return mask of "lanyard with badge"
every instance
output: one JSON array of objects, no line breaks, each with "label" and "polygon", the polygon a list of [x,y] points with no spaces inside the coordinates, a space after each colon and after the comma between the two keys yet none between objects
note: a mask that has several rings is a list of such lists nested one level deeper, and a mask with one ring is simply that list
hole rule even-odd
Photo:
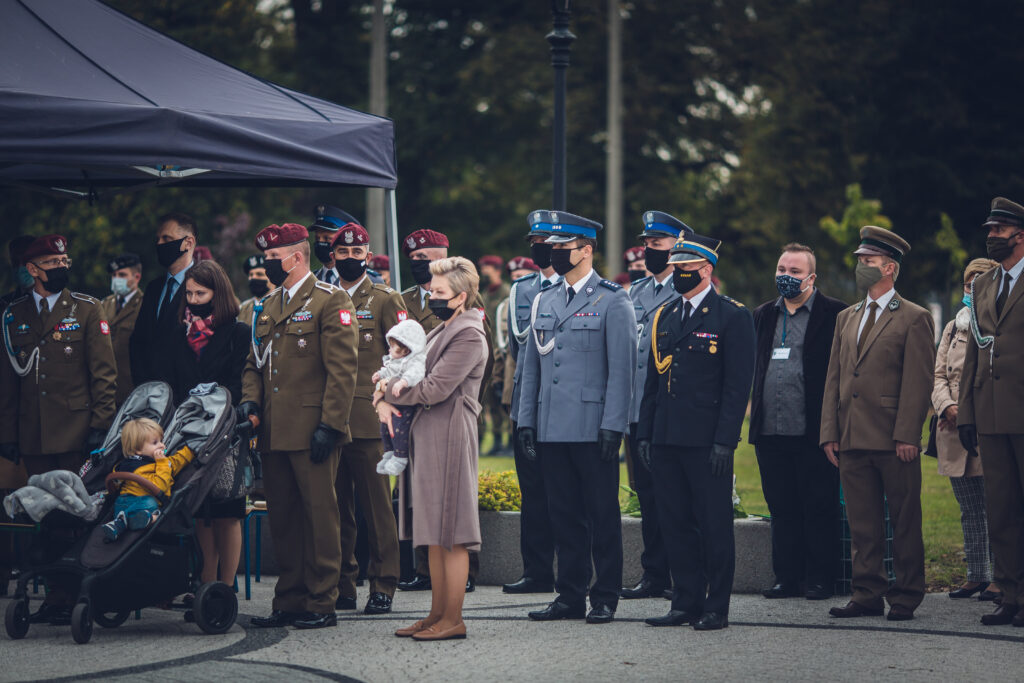
[{"label": "lanyard with badge", "polygon": [[791,348],[786,346],[786,341],[788,332],[787,327],[788,318],[790,317],[789,312],[783,309],[783,328],[782,333],[781,346],[773,348],[772,353],[772,360],[787,360],[790,358]]}]

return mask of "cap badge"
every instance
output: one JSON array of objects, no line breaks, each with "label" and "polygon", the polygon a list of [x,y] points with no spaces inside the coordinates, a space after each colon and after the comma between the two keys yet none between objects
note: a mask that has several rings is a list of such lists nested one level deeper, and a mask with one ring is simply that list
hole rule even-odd
[{"label": "cap badge", "polygon": [[54,245],[58,253],[64,253],[65,249],[65,245],[63,239],[58,239],[54,241]]},{"label": "cap badge", "polygon": [[540,212],[535,212],[533,215],[533,219],[532,219],[534,223],[538,223],[541,222],[541,216]]},{"label": "cap badge", "polygon": [[352,231],[350,230],[346,231],[344,241],[348,244],[352,244],[354,240],[354,236]]},{"label": "cap badge", "polygon": [[408,237],[407,243],[410,248],[414,248],[416,244],[416,242],[414,238],[410,237],[409,239]]},{"label": "cap badge", "polygon": [[109,269],[113,271],[118,269],[118,263],[117,261],[113,261],[108,265]]},{"label": "cap badge", "polygon": [[258,245],[262,248],[266,248],[267,246],[267,241],[265,236],[262,235],[258,236],[257,241]]},{"label": "cap badge", "polygon": [[550,222],[555,223],[559,222],[558,221],[558,216],[557,212],[551,211],[549,215]]},{"label": "cap badge", "polygon": [[425,237],[421,236],[419,239],[419,243],[421,244],[425,244],[426,240]]},{"label": "cap badge", "polygon": [[323,205],[318,205],[316,209],[318,216],[319,217],[323,217],[325,214],[325,206]]}]

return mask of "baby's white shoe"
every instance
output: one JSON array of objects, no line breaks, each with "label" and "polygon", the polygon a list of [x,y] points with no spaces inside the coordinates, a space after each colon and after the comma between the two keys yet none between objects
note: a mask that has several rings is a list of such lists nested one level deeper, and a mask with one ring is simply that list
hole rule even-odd
[{"label": "baby's white shoe", "polygon": [[387,463],[394,458],[394,451],[388,451],[384,453],[383,452],[381,460],[377,463],[376,470],[379,474],[388,474],[386,467]]},{"label": "baby's white shoe", "polygon": [[393,476],[397,476],[404,471],[408,463],[408,458],[391,457],[385,465],[385,473]]}]

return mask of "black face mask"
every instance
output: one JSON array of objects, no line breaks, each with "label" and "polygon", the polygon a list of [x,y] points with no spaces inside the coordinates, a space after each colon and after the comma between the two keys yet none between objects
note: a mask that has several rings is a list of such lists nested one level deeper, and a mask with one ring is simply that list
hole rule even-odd
[{"label": "black face mask", "polygon": [[193,316],[201,318],[206,318],[212,314],[214,308],[212,300],[208,302],[200,304],[195,304],[187,303],[186,306]]},{"label": "black face mask", "polygon": [[281,286],[287,278],[288,272],[283,269],[281,259],[265,259],[264,265],[267,277],[274,286]]},{"label": "black face mask", "polygon": [[531,258],[540,269],[548,269],[551,265],[551,256],[553,245],[541,242],[537,242],[530,245]]},{"label": "black face mask", "polygon": [[687,293],[701,284],[702,280],[699,269],[692,271],[687,271],[675,269],[673,273],[673,287],[675,291],[681,294]]},{"label": "black face mask", "polygon": [[181,247],[186,238],[182,238],[177,240],[157,244],[156,249],[158,262],[165,269],[170,267],[181,256],[183,252]]},{"label": "black face mask", "polygon": [[574,263],[571,262],[571,256],[572,252],[580,248],[572,248],[568,249],[552,250],[551,255],[551,265],[558,274],[563,276],[570,272],[580,262]]},{"label": "black face mask", "polygon": [[645,264],[646,270],[656,275],[661,273],[667,268],[670,250],[655,249],[650,247],[645,247]]},{"label": "black face mask", "polygon": [[647,276],[644,270],[635,269],[633,270],[628,270],[627,272],[630,282],[633,283]]},{"label": "black face mask", "polygon": [[67,286],[69,279],[69,268],[65,266],[61,266],[45,270],[47,280],[41,284],[49,293],[56,293],[60,292]]},{"label": "black face mask", "polygon": [[432,275],[429,270],[430,264],[431,262],[427,260],[412,260],[410,264],[410,268],[414,281],[419,285],[425,285],[431,281]]},{"label": "black face mask", "polygon": [[1008,237],[994,237],[990,236],[986,240],[987,253],[990,258],[997,261],[1002,261],[1011,256],[1013,252],[1014,246],[1010,241],[1017,235],[1022,234],[1020,231]]},{"label": "black face mask", "polygon": [[252,295],[256,297],[261,297],[267,294],[270,288],[268,281],[261,279],[250,279],[248,282],[249,289]]},{"label": "black face mask", "polygon": [[362,277],[366,270],[366,259],[360,260],[351,257],[335,261],[335,265],[342,280],[346,282],[354,282]]},{"label": "black face mask", "polygon": [[319,262],[325,265],[329,264],[333,255],[333,251],[330,242],[324,242],[316,241],[314,245],[314,253]]},{"label": "black face mask", "polygon": [[438,299],[430,298],[428,301],[428,305],[432,313],[442,321],[447,321],[457,312],[449,306],[451,299]]}]

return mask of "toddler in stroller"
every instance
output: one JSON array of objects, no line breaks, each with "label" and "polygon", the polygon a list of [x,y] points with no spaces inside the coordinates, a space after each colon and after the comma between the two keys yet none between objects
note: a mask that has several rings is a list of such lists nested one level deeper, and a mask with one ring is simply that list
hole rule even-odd
[{"label": "toddler in stroller", "polygon": [[[194,457],[193,451],[186,445],[169,457],[165,455],[166,447],[163,441],[163,430],[158,423],[147,418],[133,419],[124,425],[121,436],[122,450],[126,457],[113,468],[117,472],[133,472],[156,485],[166,495],[170,495],[175,477]],[[104,539],[107,543],[116,541],[125,529],[140,530],[149,526],[160,514],[159,501],[139,484],[133,481],[126,481],[122,485],[114,504],[115,518],[103,525]]]}]

